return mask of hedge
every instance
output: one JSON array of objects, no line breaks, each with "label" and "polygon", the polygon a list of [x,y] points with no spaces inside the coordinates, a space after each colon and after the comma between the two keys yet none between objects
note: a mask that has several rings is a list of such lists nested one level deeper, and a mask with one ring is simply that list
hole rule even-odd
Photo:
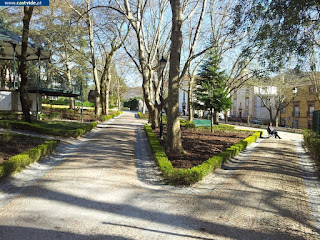
[{"label": "hedge", "polygon": [[31,163],[36,162],[43,156],[47,156],[48,155],[54,151],[59,142],[59,140],[50,140],[36,147],[22,153],[14,156],[3,162],[0,166],[0,178],[8,176],[12,173],[17,172]]},{"label": "hedge", "polygon": [[312,157],[319,162],[320,162],[320,135],[319,135],[311,130],[305,130],[303,131],[304,141],[306,145],[309,150]]},{"label": "hedge", "polygon": [[200,165],[193,167],[189,169],[177,169],[173,167],[171,162],[166,155],[166,154],[152,130],[150,126],[146,124],[145,127],[146,133],[149,141],[157,164],[164,177],[167,179],[170,184],[177,185],[190,185],[195,183],[201,180],[215,169],[221,167],[224,162],[230,159],[242,151],[250,144],[254,142],[263,135],[263,131],[256,132],[250,136],[238,143],[228,148],[223,152],[222,152],[217,155],[210,158],[206,161]]},{"label": "hedge", "polygon": [[101,116],[100,119],[102,122],[107,121],[123,113],[122,111],[118,111],[112,114],[106,115]]},{"label": "hedge", "polygon": [[138,112],[138,114],[139,118],[144,119],[148,119],[149,117],[149,115],[148,114],[144,114],[140,112]]},{"label": "hedge", "polygon": [[97,126],[98,122],[87,123],[80,126],[82,127],[75,129],[63,129],[47,128],[35,123],[30,123],[22,121],[20,121],[0,120],[0,127],[8,129],[17,129],[35,132],[42,134],[43,134],[66,137],[78,137],[84,134],[85,133],[90,131]]}]

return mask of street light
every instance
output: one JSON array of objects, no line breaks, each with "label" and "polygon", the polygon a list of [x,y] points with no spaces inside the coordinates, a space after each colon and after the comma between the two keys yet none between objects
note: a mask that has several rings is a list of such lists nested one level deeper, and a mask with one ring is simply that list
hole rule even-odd
[{"label": "street light", "polygon": [[40,75],[41,69],[40,60],[41,50],[39,47],[36,54],[38,57],[38,77],[37,81],[36,96],[36,120],[39,120],[39,103],[40,105],[39,96],[39,88],[41,76]]},{"label": "street light", "polygon": [[296,88],[295,86],[292,90],[293,96],[293,101],[292,99],[293,107],[293,112],[292,116],[293,114],[292,119],[292,129],[294,126],[294,120],[296,116],[295,116],[294,101],[295,98],[297,94],[298,90],[297,86]]},{"label": "street light", "polygon": [[163,122],[162,117],[163,101],[163,96],[164,80],[163,73],[166,66],[167,60],[162,56],[161,60],[159,62],[159,68],[161,72],[161,77],[162,83],[161,83],[160,100],[160,118],[160,139],[163,139]]}]

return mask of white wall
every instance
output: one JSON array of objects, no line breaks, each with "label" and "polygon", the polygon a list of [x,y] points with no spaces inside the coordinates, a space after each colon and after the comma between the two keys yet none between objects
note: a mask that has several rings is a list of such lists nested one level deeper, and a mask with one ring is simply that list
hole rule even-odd
[{"label": "white wall", "polygon": [[11,106],[12,100],[12,92],[8,91],[0,91],[0,110],[5,111],[11,111],[12,109],[12,104]]},{"label": "white wall", "polygon": [[[183,90],[179,88],[179,112],[182,113],[183,111],[183,105],[185,108],[186,114],[188,110],[188,94],[187,90],[189,89],[185,88],[184,89],[184,90]],[[187,91],[184,91],[185,89]]]},{"label": "white wall", "polygon": [[[22,111],[22,109],[20,99],[20,93],[17,92],[17,94],[13,94],[13,92],[9,91],[0,91],[0,110],[5,111],[11,111],[13,110],[12,101],[12,96],[14,96],[17,98],[16,101],[18,104],[18,111]],[[28,95],[32,105],[31,106],[31,111],[36,112],[36,94],[34,93],[29,93]],[[39,111],[41,111],[41,94],[40,96],[39,107]]]}]

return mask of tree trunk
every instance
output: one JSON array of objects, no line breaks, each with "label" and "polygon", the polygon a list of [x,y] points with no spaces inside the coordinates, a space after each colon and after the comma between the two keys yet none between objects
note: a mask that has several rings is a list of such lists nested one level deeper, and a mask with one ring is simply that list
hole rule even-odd
[{"label": "tree trunk", "polygon": [[[67,78],[68,86],[69,90],[72,91],[71,76],[71,72],[70,67],[68,60],[68,55],[66,51],[66,58],[65,62],[67,74]],[[75,105],[74,107],[74,98],[70,97],[69,100],[69,107],[70,109],[74,109]]]},{"label": "tree trunk", "polygon": [[93,75],[94,80],[95,84],[95,113],[96,117],[100,116],[100,86],[96,64],[95,54],[94,47],[94,39],[93,26],[93,22],[90,13],[90,0],[86,0],[87,6],[87,13],[88,15],[87,22],[89,34],[91,56],[91,60]]},{"label": "tree trunk", "polygon": [[156,107],[155,107],[150,111],[149,112],[150,120],[152,129],[159,128],[160,124],[159,120],[160,118],[160,113],[158,108]]},{"label": "tree trunk", "polygon": [[109,113],[109,108],[110,88],[112,77],[111,78],[110,66],[109,66],[107,75],[106,86],[106,99],[105,103],[106,107],[106,115],[110,114]]},{"label": "tree trunk", "polygon": [[189,121],[193,121],[194,116],[193,101],[193,91],[194,77],[192,76],[189,83],[188,94],[188,112],[189,114],[188,119]]},{"label": "tree trunk", "polygon": [[219,112],[214,110],[214,124],[218,125],[219,123]]},{"label": "tree trunk", "polygon": [[172,23],[171,46],[170,59],[169,82],[168,96],[167,127],[167,139],[168,151],[171,153],[181,153],[183,149],[182,148],[181,131],[180,127],[179,110],[179,82],[180,66],[180,62],[182,42],[182,10],[180,5],[180,1],[176,0],[170,0],[172,15]]},{"label": "tree trunk", "polygon": [[145,114],[146,112],[146,106],[144,98],[143,100],[143,104],[142,113]]},{"label": "tree trunk", "polygon": [[211,107],[210,111],[210,115],[211,125],[211,133],[215,132],[214,131],[214,111]]},{"label": "tree trunk", "polygon": [[117,85],[117,101],[118,111],[121,111],[121,101],[120,86],[120,82],[118,77],[117,80],[118,78]]},{"label": "tree trunk", "polygon": [[20,92],[20,98],[23,115],[26,122],[31,122],[30,109],[30,102],[28,96],[27,88],[28,78],[28,68],[26,62],[27,54],[28,42],[29,30],[30,22],[32,15],[33,11],[33,7],[26,7],[25,5],[24,10],[23,24],[22,41],[21,54],[20,73],[21,77]]},{"label": "tree trunk", "polygon": [[104,75],[102,74],[101,78],[100,87],[101,95],[100,93],[101,100],[101,104],[102,114],[105,115],[106,115],[106,85]]}]

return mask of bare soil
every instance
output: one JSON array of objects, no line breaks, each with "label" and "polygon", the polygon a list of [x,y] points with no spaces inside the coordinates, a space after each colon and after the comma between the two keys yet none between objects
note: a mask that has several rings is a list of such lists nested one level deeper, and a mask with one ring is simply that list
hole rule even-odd
[{"label": "bare soil", "polygon": [[4,163],[2,162],[6,160],[7,160],[11,157],[33,148],[45,142],[45,139],[36,138],[24,135],[11,135],[11,137],[7,139],[0,137],[0,164]]},{"label": "bare soil", "polygon": [[[53,119],[57,119],[72,120],[81,121],[81,111],[79,107],[75,109],[77,110],[76,111],[68,109],[47,108],[42,108],[42,111],[43,113],[48,115],[54,113],[62,113],[59,115],[57,115],[53,117]],[[95,113],[93,110],[90,110],[84,109],[83,114],[83,118],[84,122],[92,122],[97,120]]]},{"label": "bare soil", "polygon": [[217,131],[213,133],[204,130],[182,129],[182,142],[184,153],[180,153],[172,154],[168,153],[166,146],[167,139],[166,136],[166,131],[164,131],[164,139],[160,141],[159,134],[159,130],[155,129],[154,132],[158,138],[162,146],[165,150],[169,160],[170,160],[175,168],[181,168],[186,169],[191,168],[202,163],[207,160],[211,157],[223,151],[227,148],[239,142],[252,134],[252,132],[230,131]]}]

